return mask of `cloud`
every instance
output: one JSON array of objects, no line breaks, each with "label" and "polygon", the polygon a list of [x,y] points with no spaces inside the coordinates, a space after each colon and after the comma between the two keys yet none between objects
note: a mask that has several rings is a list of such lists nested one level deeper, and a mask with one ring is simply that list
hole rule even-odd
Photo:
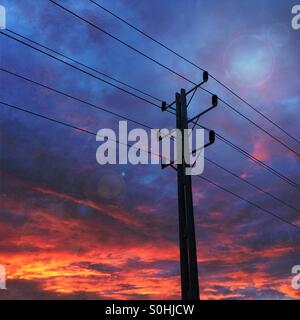
[{"label": "cloud", "polygon": [[[0,263],[6,266],[8,274],[8,290],[0,293],[2,299],[180,299],[180,283],[176,173],[170,170],[161,170],[159,166],[142,166],[100,167],[95,160],[96,142],[94,137],[1,106],[1,154]],[[266,115],[295,135],[297,131],[296,110],[299,88],[297,35],[293,33],[285,43],[285,50],[276,49],[274,77],[257,90],[241,87],[227,77],[222,57],[229,40],[245,34],[266,34],[275,22],[286,23],[281,12],[290,12],[289,3],[276,3],[256,1],[239,3],[214,1],[200,2],[155,2],[140,2],[133,7],[125,3],[107,4],[109,8],[174,48],[180,43],[179,52],[202,66],[234,89]],[[197,179],[193,179],[200,287],[202,299],[299,299],[299,293],[290,287],[292,265],[299,264],[299,236],[296,231],[241,200]],[[175,91],[191,88],[189,83],[140,56],[47,2],[37,6],[31,1],[2,1],[9,12],[9,27],[89,65],[167,101],[173,101]],[[3,45],[0,56],[4,67],[106,108],[126,115],[157,128],[175,126],[175,116],[161,114],[158,109],[116,90],[56,61],[1,36]],[[118,119],[2,73],[4,85],[0,87],[1,99],[28,109],[96,132],[100,127],[116,127]],[[299,178],[297,158],[221,104],[215,110],[202,118],[203,123],[295,181]],[[217,140],[207,151],[209,158],[298,208],[300,199],[296,190]],[[163,63],[195,81],[201,78],[199,70],[183,62],[94,7],[70,2],[68,6]],[[233,191],[291,221],[299,223],[298,213],[206,162],[204,175]],[[294,148],[298,147],[287,137],[210,79],[206,86],[232,105]],[[102,176],[109,177],[124,187],[121,197],[106,198],[101,190],[110,190]],[[189,110],[191,116],[210,103],[209,95],[197,93]],[[163,17],[175,15],[178,19],[176,24]],[[193,33],[182,27],[187,20]]]}]

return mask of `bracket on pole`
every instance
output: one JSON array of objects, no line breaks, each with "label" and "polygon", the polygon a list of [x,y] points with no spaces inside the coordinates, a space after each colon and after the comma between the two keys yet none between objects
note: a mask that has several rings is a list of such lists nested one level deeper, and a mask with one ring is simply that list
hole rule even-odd
[{"label": "bracket on pole", "polygon": [[[192,154],[195,154],[199,149],[206,148],[211,145],[215,142],[215,132],[212,130],[210,130],[209,133],[209,141],[208,143],[204,145],[204,147],[199,148],[192,151]],[[193,164],[194,165],[189,166],[193,168],[195,165],[200,154],[199,154],[196,160]]]},{"label": "bracket on pole", "polygon": [[[192,152],[192,154],[195,154],[199,149],[206,148],[213,144],[214,144],[216,135],[214,130],[209,130],[209,142],[204,145],[204,146],[197,149],[194,149]],[[174,164],[175,164],[175,161],[172,161],[168,164],[164,164],[161,160],[161,168],[164,169],[168,167],[171,167],[177,171],[177,169]],[[189,167],[193,167],[194,166],[196,162],[191,166]],[[162,157],[162,158],[166,159],[163,157]]]},{"label": "bracket on pole", "polygon": [[209,142],[203,146],[205,147],[203,148],[206,148],[211,145],[214,144],[215,140],[215,131],[211,130],[209,132]]},{"label": "bracket on pole", "polygon": [[172,130],[171,132],[168,133],[170,134],[166,134],[163,136],[162,137],[160,132],[156,132],[158,133],[157,138],[159,142],[160,142],[164,139],[170,136],[170,139],[175,140],[177,139],[171,134],[173,134]]},{"label": "bracket on pole", "polygon": [[[193,122],[194,123],[193,130],[197,124],[200,117],[206,113],[210,111],[216,107],[217,107],[218,103],[218,96],[216,95],[212,95],[212,106],[203,111],[196,116],[191,119],[188,121],[189,123]],[[193,121],[197,120],[196,121],[196,122]]]},{"label": "bracket on pole", "polygon": [[199,149],[206,148],[211,145],[214,144],[215,140],[215,131],[211,130],[209,132],[209,142],[204,145],[204,147],[201,147],[197,149],[194,149],[192,152],[192,154],[195,154]]},{"label": "bracket on pole", "polygon": [[[191,93],[198,89],[201,86],[208,81],[209,77],[209,73],[206,71],[204,71],[202,77],[202,82],[201,82],[185,93],[185,97],[186,96]],[[172,106],[176,104],[176,101],[174,101],[170,104],[168,104],[164,101],[162,101],[161,108],[162,112],[163,112],[169,109],[169,108],[175,111],[177,110]]]},{"label": "bracket on pole", "polygon": [[[177,171],[177,168],[175,166],[175,161],[170,161],[170,163],[165,165],[162,160],[165,160],[164,162],[166,162],[166,158],[166,157],[161,156],[161,164],[161,168],[164,169],[170,166]],[[172,133],[167,134],[163,136],[162,137],[158,131],[158,141],[160,142],[167,137],[170,136],[170,140],[171,139],[174,141],[176,141],[176,139],[173,135],[172,137]]]},{"label": "bracket on pole", "polygon": [[175,167],[175,163],[176,162],[172,161],[168,164],[163,164],[161,161],[161,168],[164,169],[170,166],[171,167],[175,170],[177,171],[177,168]]},{"label": "bracket on pole", "polygon": [[161,108],[162,112],[166,111],[168,107],[166,102],[164,101],[162,101]]},{"label": "bracket on pole", "polygon": [[209,77],[209,73],[206,71],[203,72],[202,82],[201,82],[188,91],[186,92],[186,96],[196,90],[205,83],[208,82]]}]

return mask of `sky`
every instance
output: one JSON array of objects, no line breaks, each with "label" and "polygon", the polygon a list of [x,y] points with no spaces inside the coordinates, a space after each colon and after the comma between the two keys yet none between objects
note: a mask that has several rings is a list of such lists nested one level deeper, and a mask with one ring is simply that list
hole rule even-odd
[{"label": "sky", "polygon": [[[0,290],[0,299],[180,299],[180,282],[176,172],[169,168],[162,171],[159,165],[99,165],[96,161],[96,151],[99,145],[94,136],[0,104],[1,164],[0,259],[7,272],[7,290]],[[231,88],[299,141],[300,65],[300,31],[291,29],[291,8],[297,3],[288,0],[220,1],[213,0],[161,1],[97,1],[104,6],[198,65]],[[300,299],[300,291],[291,287],[291,268],[300,263],[300,231],[242,200],[194,176],[193,190],[200,291],[200,299]],[[192,84],[147,59],[46,0],[0,0],[7,13],[7,28],[142,90],[164,101],[171,102],[181,88],[190,89]],[[136,120],[154,128],[175,128],[175,118],[151,105],[1,34],[0,35],[0,60],[1,68],[67,93],[80,99]],[[207,157],[297,209],[292,208],[261,192],[206,161],[203,176],[300,227],[300,191],[217,139],[204,153]],[[117,129],[119,118],[4,72],[0,71],[0,101],[94,132],[102,128]],[[300,181],[299,156],[220,102],[218,107],[201,118],[199,123],[210,128],[296,183]],[[56,1],[197,84],[202,78],[202,72],[130,28],[87,0],[71,1]],[[210,78],[205,88],[213,92],[299,154],[299,144],[246,105]],[[210,95],[199,89],[189,108],[190,118],[210,106]]]}]

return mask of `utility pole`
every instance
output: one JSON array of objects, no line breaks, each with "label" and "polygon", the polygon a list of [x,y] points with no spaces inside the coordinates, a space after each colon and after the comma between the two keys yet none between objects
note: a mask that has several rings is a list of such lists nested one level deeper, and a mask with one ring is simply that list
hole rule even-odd
[{"label": "utility pole", "polygon": [[197,262],[196,241],[195,237],[194,216],[193,209],[192,186],[191,176],[186,174],[186,170],[187,166],[184,157],[184,150],[188,151],[189,146],[184,144],[189,142],[184,139],[184,130],[188,129],[187,112],[186,94],[183,88],[180,93],[176,93],[176,119],[177,124],[176,126],[182,133],[181,138],[182,142],[181,164],[178,164],[177,169],[178,191],[179,224],[180,254],[181,275],[182,291],[182,296],[183,300],[198,300],[199,296],[198,273]]},{"label": "utility pole", "polygon": [[[175,168],[173,160],[169,165],[162,164],[162,169],[171,166],[177,171],[178,205],[179,231],[180,263],[181,277],[181,290],[182,300],[199,300],[200,296],[199,291],[197,253],[194,218],[192,187],[192,180],[191,175],[187,175],[186,171],[189,165],[185,162],[184,153],[190,154],[190,146],[184,144],[189,144],[189,140],[184,138],[184,133],[190,122],[194,123],[194,128],[201,116],[217,106],[218,102],[217,96],[212,95],[212,106],[199,114],[195,117],[189,120],[187,110],[192,97],[187,105],[187,95],[193,93],[192,98],[197,89],[203,84],[208,81],[208,72],[203,72],[203,81],[192,89],[187,92],[182,88],[180,93],[176,93],[175,100],[172,104],[162,103],[162,111],[166,111],[169,107],[176,112],[176,127],[181,133],[181,151],[180,160]],[[214,131],[209,130],[209,143],[205,144],[204,148],[214,143],[215,137]],[[193,150],[192,153],[194,153],[198,150]],[[172,107],[176,104],[176,108]]]}]

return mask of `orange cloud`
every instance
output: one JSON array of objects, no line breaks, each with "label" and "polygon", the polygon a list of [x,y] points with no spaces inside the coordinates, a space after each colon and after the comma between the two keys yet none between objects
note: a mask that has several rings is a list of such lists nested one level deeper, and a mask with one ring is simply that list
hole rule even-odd
[{"label": "orange cloud", "polygon": [[256,138],[253,143],[253,150],[251,154],[254,157],[260,160],[261,161],[268,161],[271,156],[269,148],[268,150],[268,145],[265,140],[265,138],[260,137],[256,137]]}]

